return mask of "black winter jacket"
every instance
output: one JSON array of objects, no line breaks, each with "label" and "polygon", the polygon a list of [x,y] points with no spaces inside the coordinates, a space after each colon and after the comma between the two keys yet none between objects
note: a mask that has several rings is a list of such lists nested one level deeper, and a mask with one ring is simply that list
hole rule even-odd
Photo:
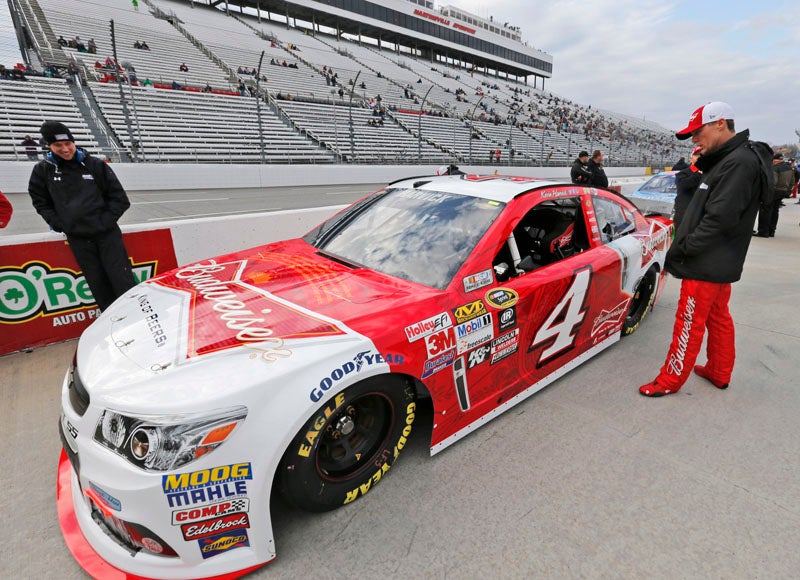
[{"label": "black winter jacket", "polygon": [[704,173],[675,235],[675,239],[666,257],[666,270],[677,277],[719,283],[732,283],[740,279],[760,201],[771,197],[773,188],[771,164],[771,149],[764,143],[749,141],[749,130],[744,130],[715,150],[703,155],[695,165]]},{"label": "black winter jacket", "polygon": [[587,165],[581,162],[579,158],[573,162],[570,173],[572,184],[589,185],[591,180],[592,175]]},{"label": "black winter jacket", "polygon": [[775,190],[773,200],[774,202],[778,202],[784,198],[789,196],[794,186],[794,172],[791,167],[787,162],[783,161],[773,166],[773,176],[775,180]]},{"label": "black winter jacket", "polygon": [[131,204],[113,170],[104,162],[79,149],[72,161],[65,161],[50,153],[34,167],[30,178],[28,191],[35,209],[55,231],[78,237],[89,238],[115,228],[118,220]]},{"label": "black winter jacket", "polygon": [[598,163],[591,159],[588,162],[587,166],[592,176],[589,184],[596,187],[601,187],[605,188],[608,187],[609,182],[604,170],[602,163]]},{"label": "black winter jacket", "polygon": [[675,176],[676,194],[673,211],[673,219],[676,228],[678,228],[696,189],[699,185],[701,181],[702,175],[699,171],[692,171],[691,166],[687,165],[684,169],[680,170]]}]

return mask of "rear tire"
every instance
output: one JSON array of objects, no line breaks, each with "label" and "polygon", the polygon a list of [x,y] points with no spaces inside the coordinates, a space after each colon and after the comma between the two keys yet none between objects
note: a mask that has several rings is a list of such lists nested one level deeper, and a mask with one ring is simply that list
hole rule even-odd
[{"label": "rear tire", "polygon": [[655,268],[650,268],[639,282],[634,293],[622,330],[622,336],[626,336],[631,334],[638,329],[640,325],[652,308],[656,293],[656,289],[658,282],[658,276]]},{"label": "rear tire", "polygon": [[367,493],[388,471],[407,442],[415,416],[414,390],[405,379],[390,374],[366,379],[337,394],[315,413],[298,432],[287,449],[280,463],[278,477],[279,491],[290,503],[304,510],[317,512],[331,510],[351,502]]}]

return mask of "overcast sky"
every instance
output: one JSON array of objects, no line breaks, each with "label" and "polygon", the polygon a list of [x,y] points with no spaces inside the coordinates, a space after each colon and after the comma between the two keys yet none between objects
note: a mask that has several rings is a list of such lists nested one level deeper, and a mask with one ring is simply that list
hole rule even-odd
[{"label": "overcast sky", "polygon": [[799,142],[794,129],[800,129],[800,21],[796,1],[697,0],[690,2],[671,0],[536,0],[449,0],[442,3],[457,6],[483,17],[493,15],[496,22],[522,26],[523,41],[554,56],[553,77],[545,82],[545,88],[578,102],[655,121],[673,130],[684,128],[693,109],[714,99],[728,102],[735,110],[737,131],[749,127],[752,138],[776,145]]}]

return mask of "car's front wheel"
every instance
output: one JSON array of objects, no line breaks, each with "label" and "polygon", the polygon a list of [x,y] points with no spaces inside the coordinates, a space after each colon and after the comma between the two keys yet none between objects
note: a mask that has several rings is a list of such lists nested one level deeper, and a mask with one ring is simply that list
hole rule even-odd
[{"label": "car's front wheel", "polygon": [[364,495],[382,479],[406,444],[415,418],[414,390],[407,380],[399,376],[385,375],[366,379],[337,394],[315,413],[297,433],[284,455],[279,466],[278,483],[282,495],[296,506],[309,511],[327,511],[349,503]]},{"label": "car's front wheel", "polygon": [[656,269],[651,267],[639,282],[635,290],[625,321],[623,325],[622,334],[624,336],[631,334],[636,330],[652,308],[655,297],[658,280]]}]

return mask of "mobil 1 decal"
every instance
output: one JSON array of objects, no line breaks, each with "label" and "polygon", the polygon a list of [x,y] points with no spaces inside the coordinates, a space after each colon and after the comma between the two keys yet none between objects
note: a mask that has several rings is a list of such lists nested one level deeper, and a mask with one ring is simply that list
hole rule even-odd
[{"label": "mobil 1 decal", "polygon": [[585,304],[593,272],[590,265],[575,271],[570,284],[556,305],[546,318],[536,333],[528,350],[530,352],[544,345],[544,347],[536,364],[537,368],[544,365],[554,358],[563,354],[574,347],[578,331],[584,320],[587,310]]}]

